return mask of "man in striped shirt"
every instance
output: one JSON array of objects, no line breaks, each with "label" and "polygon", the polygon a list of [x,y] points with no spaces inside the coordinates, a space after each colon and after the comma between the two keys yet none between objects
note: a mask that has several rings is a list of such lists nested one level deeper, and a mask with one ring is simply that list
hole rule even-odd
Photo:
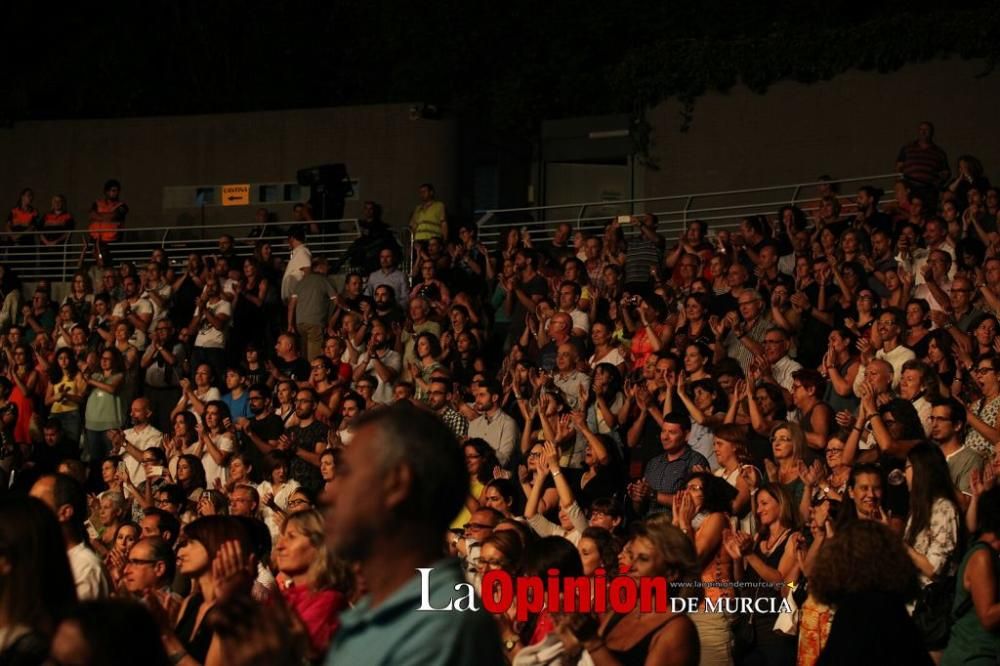
[{"label": "man in striped shirt", "polygon": [[931,203],[936,200],[936,193],[947,183],[950,173],[947,156],[944,150],[933,142],[934,126],[928,120],[919,123],[917,139],[903,146],[897,155],[896,168],[911,185],[911,188],[922,193],[930,193],[935,197]]}]

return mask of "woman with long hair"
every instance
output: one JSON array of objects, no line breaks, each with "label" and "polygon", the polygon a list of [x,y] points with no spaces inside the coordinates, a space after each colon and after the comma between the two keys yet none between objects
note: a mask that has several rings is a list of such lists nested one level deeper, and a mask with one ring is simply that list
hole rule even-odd
[{"label": "woman with long hair", "polygon": [[506,518],[512,519],[518,514],[517,510],[520,498],[520,494],[516,492],[514,484],[508,479],[500,477],[489,480],[484,487],[481,505],[491,508],[499,512]]},{"label": "woman with long hair", "polygon": [[69,348],[63,348],[56,353],[56,363],[52,366],[50,382],[46,391],[45,404],[50,410],[50,416],[60,422],[62,429],[69,441],[75,443],[79,442],[82,427],[81,408],[84,402],[87,387],[83,375],[79,370],[74,352]]},{"label": "woman with long hair", "polygon": [[168,466],[172,477],[176,479],[180,476],[177,467],[180,457],[187,454],[192,454],[195,450],[195,446],[199,438],[197,417],[191,412],[186,410],[174,415],[171,420],[171,432],[163,434],[162,447],[168,459]]},{"label": "woman with long hair", "polygon": [[770,435],[772,447],[773,462],[765,459],[765,464],[768,480],[772,483],[779,484],[793,500],[794,506],[798,507],[805,489],[804,484],[800,476],[800,463],[803,463],[803,454],[805,450],[805,436],[801,428],[797,423],[787,422],[779,422],[772,429]]},{"label": "woman with long hair", "polygon": [[[778,593],[764,585],[782,584],[795,578],[798,567],[795,554],[797,542],[791,538],[796,526],[797,504],[781,485],[771,483],[760,487],[755,496],[758,531],[756,537],[740,532],[727,532],[723,540],[724,547],[734,560],[741,560],[743,574],[740,580],[747,585],[748,595],[759,600]],[[779,613],[761,612],[752,615],[749,619],[754,628],[754,638],[750,645],[744,646],[746,663],[787,664],[795,663],[796,643],[795,638],[772,631]]]},{"label": "woman with long hair", "polygon": [[[954,575],[958,560],[956,554],[961,552],[964,534],[960,508],[945,457],[939,447],[928,443],[920,443],[908,451],[905,479],[909,490],[910,510],[904,533],[904,544],[907,553],[918,571],[922,593],[926,593],[936,578]],[[924,634],[925,647],[932,655],[945,647],[946,636],[935,636]]]},{"label": "woman with long hair", "polygon": [[692,293],[685,297],[679,313],[677,325],[674,334],[674,345],[679,351],[693,344],[700,344],[709,347],[710,351],[708,358],[712,357],[711,347],[715,344],[715,337],[708,323],[708,318],[710,310],[710,302],[707,294]]},{"label": "woman with long hair", "polygon": [[347,563],[336,559],[326,546],[323,517],[318,511],[312,509],[289,516],[275,546],[274,557],[278,572],[277,581],[285,601],[295,612],[305,625],[309,635],[312,658],[323,656],[339,626],[339,614],[347,608],[353,585],[353,576]]},{"label": "woman with long hair", "polygon": [[104,350],[99,357],[100,367],[84,377],[90,390],[86,405],[84,425],[86,432],[86,445],[81,458],[92,465],[98,464],[110,451],[111,443],[106,434],[108,431],[120,428],[124,421],[124,410],[120,395],[120,391],[124,381],[124,365],[120,352],[113,347]]},{"label": "woman with long hair", "polygon": [[5,569],[0,579],[0,633],[4,634],[0,646],[0,662],[7,664],[41,664],[48,654],[49,642],[60,618],[76,604],[76,589],[66,553],[65,541],[59,524],[52,510],[39,499],[11,494],[0,498],[0,561]]},{"label": "woman with long hair", "polygon": [[926,357],[928,341],[927,337],[932,324],[930,318],[930,305],[925,299],[911,298],[906,307],[905,312],[906,322],[905,327],[906,333],[902,343],[907,347],[913,350],[918,358]]},{"label": "woman with long hair", "polygon": [[[419,400],[425,400],[428,395],[431,379],[435,371],[439,370],[443,367],[438,359],[441,355],[441,347],[438,337],[431,332],[425,331],[415,335],[414,352],[416,356],[416,361],[408,364],[408,373],[415,386],[415,398]],[[453,306],[458,309],[462,306]]]},{"label": "woman with long hair", "polygon": [[622,391],[622,377],[617,366],[607,363],[600,363],[595,368],[590,391],[586,394],[585,406],[587,425],[595,433],[601,435],[609,435],[620,447],[621,443],[617,431],[618,419],[617,415],[624,403],[624,395]]},{"label": "woman with long hair", "polygon": [[956,373],[956,364],[954,350],[954,338],[950,335],[948,330],[936,329],[928,334],[927,354],[923,359],[937,374],[943,386],[950,388]]},{"label": "woman with long hair", "polygon": [[857,334],[844,326],[831,331],[828,337],[828,350],[824,356],[820,370],[823,375],[829,379],[824,399],[834,412],[845,411],[854,412],[860,402],[853,390],[853,384],[861,365],[859,356],[856,352]]},{"label": "woman with long hair", "polygon": [[229,455],[234,451],[235,445],[232,434],[226,430],[224,424],[226,420],[231,418],[228,406],[221,401],[212,401],[206,405],[198,433],[197,453],[200,453],[205,472],[208,485],[214,487],[217,481],[224,484],[227,480],[226,468]]},{"label": "woman with long hair", "polygon": [[723,546],[723,535],[730,527],[730,512],[736,490],[722,479],[708,472],[697,472],[689,475],[683,491],[674,495],[673,513],[673,524],[693,541],[701,570],[701,580],[705,585],[705,597],[715,601],[724,596],[732,596],[732,585],[726,586],[734,580],[734,561]]},{"label": "woman with long hair", "polygon": [[646,298],[638,297],[638,304],[634,308],[638,321],[633,321],[632,306],[626,303],[620,305],[628,333],[632,333],[631,344],[632,371],[642,368],[647,357],[663,348],[672,334],[671,327],[666,323],[667,307],[666,302],[659,296],[654,294]]},{"label": "woman with long hair", "polygon": [[709,371],[713,357],[713,353],[711,348],[705,344],[700,342],[690,342],[683,347],[683,363],[684,371],[689,381],[693,382],[712,378]]},{"label": "woman with long hair", "polygon": [[754,517],[751,509],[751,485],[748,478],[756,484],[757,473],[752,464],[752,460],[748,448],[745,428],[734,424],[724,424],[715,430],[713,448],[719,467],[714,472],[716,476],[723,479],[737,491],[728,510],[741,531],[751,534],[755,533]]},{"label": "woman with long hair", "polygon": [[581,412],[575,411],[571,414],[574,426],[587,442],[584,455],[584,472],[572,489],[582,508],[587,509],[593,500],[604,497],[613,497],[620,494],[626,480],[626,473],[619,449],[621,442],[614,441],[610,435],[595,433]]},{"label": "woman with long hair", "polygon": [[176,462],[176,473],[174,477],[187,499],[187,511],[195,511],[199,500],[201,496],[207,488],[207,481],[204,467],[200,458],[192,454],[181,454]]},{"label": "woman with long hair", "polygon": [[[204,663],[214,636],[214,631],[210,622],[206,620],[209,612],[219,600],[219,594],[222,590],[217,586],[221,581],[214,575],[213,568],[217,559],[222,558],[229,563],[243,559],[243,565],[254,551],[253,539],[241,520],[226,516],[207,516],[195,520],[184,527],[177,550],[177,571],[195,582],[191,593],[183,600],[173,630],[164,634],[164,645],[168,653],[184,655],[180,664]],[[254,579],[251,573],[244,572],[248,583]]]},{"label": "woman with long hair", "polygon": [[[610,611],[596,622],[584,614],[562,618],[560,628],[586,650],[594,663],[656,664],[680,666],[692,666],[699,663],[728,663],[728,632],[720,627],[702,626],[702,622],[724,625],[725,620],[721,614],[694,613],[689,615],[668,610],[664,612],[640,613],[637,605],[635,610],[626,614]],[[700,588],[696,586],[700,569],[694,546],[681,530],[664,522],[648,521],[636,524],[636,531],[631,543],[634,559],[629,574],[638,577],[661,577],[667,579],[672,595],[700,598]]]},{"label": "woman with long hair", "polygon": [[463,446],[467,469],[470,479],[470,489],[464,506],[462,510],[452,523],[452,528],[460,528],[470,520],[472,511],[476,510],[480,505],[486,483],[493,478],[494,469],[500,466],[493,449],[484,439],[473,438],[466,441]]}]

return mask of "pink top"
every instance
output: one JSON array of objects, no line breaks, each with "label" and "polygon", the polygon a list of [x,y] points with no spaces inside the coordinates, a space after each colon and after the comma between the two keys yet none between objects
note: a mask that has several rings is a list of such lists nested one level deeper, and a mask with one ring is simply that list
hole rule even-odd
[{"label": "pink top", "polygon": [[347,599],[340,591],[330,590],[310,591],[308,588],[291,585],[280,589],[286,602],[300,617],[308,630],[311,646],[320,654],[325,653],[334,635],[339,628],[339,613],[347,607]]}]

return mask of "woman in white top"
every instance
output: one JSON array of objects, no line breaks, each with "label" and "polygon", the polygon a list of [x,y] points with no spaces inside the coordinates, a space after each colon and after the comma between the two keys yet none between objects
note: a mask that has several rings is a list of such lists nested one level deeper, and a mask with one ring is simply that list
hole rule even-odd
[{"label": "woman in white top", "polygon": [[221,400],[220,391],[212,385],[212,370],[209,364],[203,363],[197,366],[194,375],[194,385],[186,377],[180,380],[182,391],[181,397],[171,414],[171,418],[175,418],[180,413],[185,410],[189,411],[197,417],[201,417],[204,413],[206,405],[210,402]]},{"label": "woman in white top", "polygon": [[227,471],[226,467],[229,456],[235,448],[232,435],[223,428],[223,422],[231,417],[228,407],[219,400],[208,403],[205,407],[202,423],[199,429],[198,452],[201,456],[209,487],[215,487],[217,480],[224,484],[227,480]]},{"label": "woman in white top", "polygon": [[602,321],[595,321],[591,327],[591,339],[594,344],[594,352],[587,362],[590,367],[594,367],[603,362],[617,367],[620,372],[626,368],[626,358],[622,353],[621,348],[613,336],[614,331],[611,326]]},{"label": "woman in white top", "polygon": [[730,515],[737,530],[748,534],[756,534],[755,518],[751,509],[751,490],[757,483],[757,473],[751,463],[745,427],[733,424],[725,424],[715,429],[713,447],[719,468],[714,471],[715,475],[723,479],[737,490],[737,495],[733,500]]},{"label": "woman in white top", "polygon": [[271,456],[274,464],[270,472],[270,480],[263,481],[257,486],[264,521],[271,533],[273,538],[280,534],[284,519],[288,512],[288,504],[292,495],[299,487],[298,481],[289,478],[290,468],[290,459],[282,452],[275,451]]}]

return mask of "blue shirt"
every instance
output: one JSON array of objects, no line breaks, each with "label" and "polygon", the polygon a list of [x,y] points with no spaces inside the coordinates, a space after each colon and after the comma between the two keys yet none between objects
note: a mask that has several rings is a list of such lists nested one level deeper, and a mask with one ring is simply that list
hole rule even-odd
[{"label": "blue shirt", "polygon": [[220,399],[229,408],[231,416],[234,422],[239,418],[246,418],[250,419],[254,417],[249,410],[248,391],[244,390],[242,395],[239,399],[234,399],[231,392],[225,395]]},{"label": "blue shirt", "polygon": [[[496,623],[486,611],[447,612],[417,611],[422,602],[422,579],[416,570],[413,578],[376,608],[371,608],[371,597],[365,597],[353,608],[341,615],[341,624],[325,663],[330,666],[409,664],[424,666],[461,666],[469,663],[478,666],[503,666],[504,660]],[[432,608],[444,608],[452,601],[466,596],[465,591],[456,591],[455,586],[466,582],[456,559],[436,561],[427,582],[428,596]],[[481,609],[481,602],[477,596],[476,602]]]},{"label": "blue shirt", "polygon": [[[645,469],[644,477],[647,483],[657,492],[662,492],[674,494],[683,489],[692,467],[700,465],[708,469],[710,464],[703,455],[693,450],[690,446],[686,446],[682,455],[675,460],[668,460],[666,454],[655,457],[648,462]],[[663,506],[653,501],[650,506],[649,514],[670,511],[669,507]]]}]

